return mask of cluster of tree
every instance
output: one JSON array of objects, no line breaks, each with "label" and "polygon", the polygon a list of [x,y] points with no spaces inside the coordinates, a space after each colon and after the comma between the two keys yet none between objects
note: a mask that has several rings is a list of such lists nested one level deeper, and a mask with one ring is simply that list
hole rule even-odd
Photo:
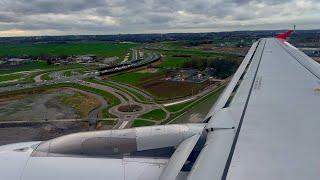
[{"label": "cluster of tree", "polygon": [[214,69],[214,75],[216,78],[220,78],[223,79],[228,77],[232,75],[237,69],[240,64],[240,61],[236,59],[232,58],[203,58],[194,56],[194,57],[191,58],[191,61],[188,61],[183,64],[183,68],[195,68],[200,71],[203,71],[208,68],[210,69]]},{"label": "cluster of tree", "polygon": [[186,46],[198,46],[202,44],[211,44],[214,42],[211,40],[205,39],[203,40],[199,40],[187,41]]}]

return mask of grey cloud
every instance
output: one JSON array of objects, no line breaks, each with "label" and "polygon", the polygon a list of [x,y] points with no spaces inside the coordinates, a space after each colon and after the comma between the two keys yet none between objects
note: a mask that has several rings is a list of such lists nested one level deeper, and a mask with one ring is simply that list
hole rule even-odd
[{"label": "grey cloud", "polygon": [[28,14],[49,13],[69,13],[69,12],[85,10],[86,9],[99,7],[108,5],[106,4],[108,3],[104,0],[92,0],[88,1],[84,0],[1,0],[0,5],[5,5],[1,7],[0,6],[1,10],[5,10],[13,12],[20,14]]},{"label": "grey cloud", "polygon": [[[319,22],[318,18],[320,15],[320,5],[314,0],[307,0],[303,1],[295,0],[199,0],[195,1],[187,0],[0,0],[0,36],[2,31],[9,31],[12,29],[17,29],[23,31],[30,31],[45,32],[52,30],[66,34],[74,33],[95,34],[134,33],[156,32],[201,31],[214,31],[225,30],[261,28],[266,29],[280,28],[281,24],[286,25],[295,20],[299,22],[302,26],[318,28],[320,23],[315,23],[311,26],[309,22]],[[299,3],[308,3],[301,7],[297,7]]]},{"label": "grey cloud", "polygon": [[19,18],[18,18],[13,14],[4,13],[0,12],[0,22],[5,23],[10,23],[19,22]]}]

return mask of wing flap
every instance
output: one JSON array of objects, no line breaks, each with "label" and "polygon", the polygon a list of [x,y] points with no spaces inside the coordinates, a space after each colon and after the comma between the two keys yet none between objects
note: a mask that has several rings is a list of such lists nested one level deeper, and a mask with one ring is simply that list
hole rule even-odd
[{"label": "wing flap", "polygon": [[197,134],[183,141],[178,147],[174,153],[171,157],[167,165],[163,171],[160,177],[160,180],[175,180],[180,171],[194,147],[198,141],[200,137],[200,134]]},{"label": "wing flap", "polygon": [[228,158],[230,149],[232,144],[235,131],[234,129],[222,129],[220,130],[216,130],[208,134],[206,143],[200,154],[189,175],[188,176],[187,180],[216,180],[221,179],[224,169],[226,163]]}]

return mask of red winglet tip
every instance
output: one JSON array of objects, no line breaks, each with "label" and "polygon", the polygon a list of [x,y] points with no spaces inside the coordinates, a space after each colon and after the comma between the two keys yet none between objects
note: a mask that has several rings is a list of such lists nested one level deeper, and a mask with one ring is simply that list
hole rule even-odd
[{"label": "red winglet tip", "polygon": [[287,40],[288,37],[290,37],[293,31],[294,30],[289,30],[289,31],[282,33],[276,36],[276,38],[284,40]]}]

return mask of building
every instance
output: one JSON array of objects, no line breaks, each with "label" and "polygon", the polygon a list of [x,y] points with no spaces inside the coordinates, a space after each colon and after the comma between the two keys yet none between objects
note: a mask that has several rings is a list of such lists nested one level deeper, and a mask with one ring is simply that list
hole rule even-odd
[{"label": "building", "polygon": [[7,60],[7,63],[10,65],[18,65],[26,63],[31,61],[31,59],[25,59],[15,58],[11,58]]},{"label": "building", "polygon": [[107,64],[111,64],[115,62],[119,59],[119,58],[115,56],[113,57],[104,58],[103,63]]},{"label": "building", "polygon": [[87,63],[91,63],[96,61],[97,57],[96,55],[80,55],[82,56],[77,56],[76,61],[77,59],[77,62]]},{"label": "building", "polygon": [[320,48],[300,48],[301,52],[302,51],[309,56],[314,57],[320,57]]}]

